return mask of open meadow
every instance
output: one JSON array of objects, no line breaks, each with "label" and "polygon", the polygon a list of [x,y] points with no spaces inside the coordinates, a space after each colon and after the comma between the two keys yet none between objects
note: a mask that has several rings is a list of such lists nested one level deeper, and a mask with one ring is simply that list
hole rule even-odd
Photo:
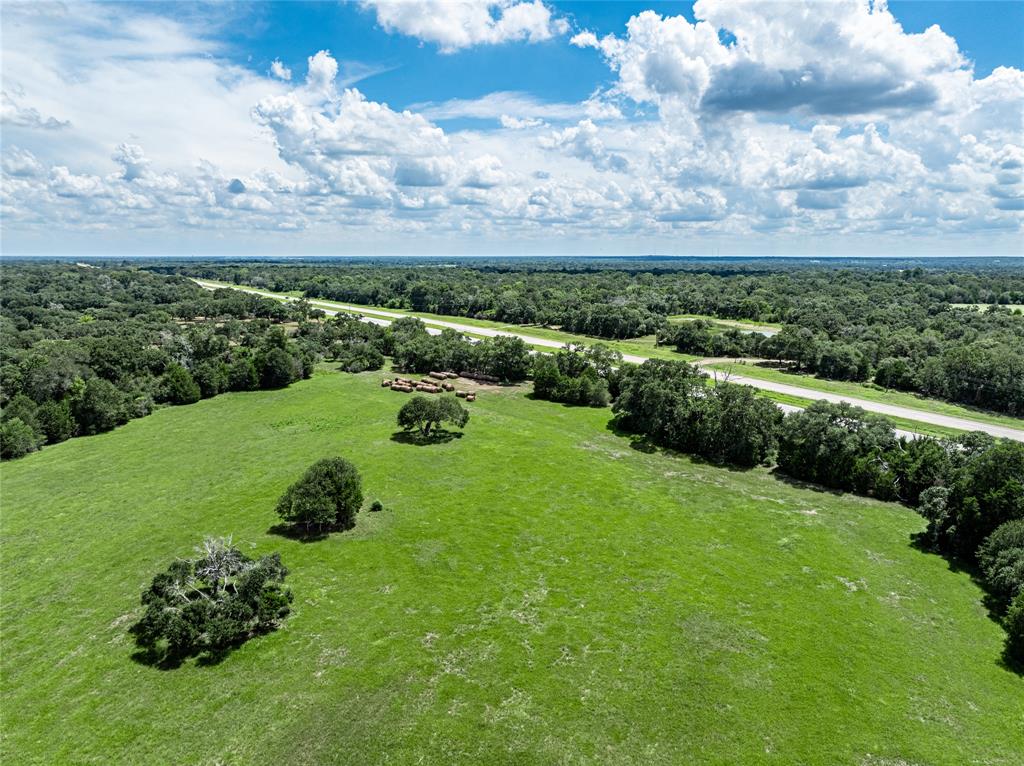
[{"label": "open meadow", "polygon": [[[907,507],[785,483],[763,469],[729,470],[648,448],[610,430],[608,409],[572,408],[531,398],[521,386],[482,393],[462,437],[424,446],[393,436],[401,396],[378,386],[383,373],[345,375],[324,370],[283,390],[225,394],[187,407],[165,408],[110,432],[52,446],[2,467],[3,762],[7,763],[288,764],[682,764],[1019,764],[1024,747],[1024,680],[999,664],[1003,630],[986,614],[981,589],[965,574],[911,544],[924,521]],[[230,535],[246,553],[281,552],[296,600],[280,631],[251,640],[215,665],[190,661],[164,671],[135,661],[127,628],[141,613],[138,594],[154,574],[208,535]],[[386,510],[360,513],[356,529],[308,543],[273,534],[275,499],[312,461],[334,454],[351,459],[362,473],[366,505],[378,498]]]}]

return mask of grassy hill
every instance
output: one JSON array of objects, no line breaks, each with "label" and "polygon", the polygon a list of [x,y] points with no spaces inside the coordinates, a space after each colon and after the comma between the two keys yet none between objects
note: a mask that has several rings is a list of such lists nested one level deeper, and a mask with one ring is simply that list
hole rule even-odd
[{"label": "grassy hill", "polygon": [[[463,439],[422,447],[391,439],[401,396],[378,387],[379,375],[323,374],[283,391],[225,395],[184,408],[166,409],[107,434],[63,443],[2,467],[2,756],[4,763],[443,764],[1017,764],[1024,749],[1024,681],[997,664],[1003,633],[987,616],[970,577],[909,545],[922,520],[903,507],[792,486],[759,469],[740,473],[634,447],[607,427],[610,413],[530,400],[520,388],[480,396]],[[297,600],[282,630],[249,642],[219,664],[162,670],[135,663],[126,629],[139,613],[139,589],[207,534],[228,535],[252,554],[281,550]],[[312,461],[336,453],[353,460],[363,473],[367,502],[379,497],[387,511],[361,515],[357,529],[309,544],[272,535],[274,500]]]}]

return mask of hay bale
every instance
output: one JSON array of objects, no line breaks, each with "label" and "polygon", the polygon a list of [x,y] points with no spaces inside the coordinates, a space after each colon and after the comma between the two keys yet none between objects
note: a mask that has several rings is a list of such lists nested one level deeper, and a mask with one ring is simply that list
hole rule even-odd
[{"label": "hay bale", "polygon": [[442,383],[441,387],[446,391],[454,391],[455,387],[452,383],[446,381],[446,382]]},{"label": "hay bale", "polygon": [[427,373],[429,377],[436,380],[445,380],[447,377],[445,373],[441,372],[432,372]]},{"label": "hay bale", "polygon": [[393,382],[392,381],[388,379],[383,379],[380,386],[388,388],[392,386]]},{"label": "hay bale", "polygon": [[411,392],[413,390],[412,387],[404,384],[394,384],[390,387],[392,391],[397,391],[407,393]]},{"label": "hay bale", "polygon": [[444,372],[445,376],[449,379],[458,379],[459,375],[457,373],[451,372]]},{"label": "hay bale", "polygon": [[468,392],[464,391],[456,391],[456,396],[459,398],[468,398]]},{"label": "hay bale", "polygon": [[474,402],[476,399],[476,394],[471,393],[466,396],[466,401],[469,402]]}]

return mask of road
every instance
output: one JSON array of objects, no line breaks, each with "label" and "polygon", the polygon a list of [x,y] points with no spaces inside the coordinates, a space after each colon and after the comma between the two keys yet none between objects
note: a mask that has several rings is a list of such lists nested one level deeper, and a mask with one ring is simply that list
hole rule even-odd
[{"label": "road", "polygon": [[[766,391],[814,400],[824,400],[835,403],[846,402],[872,412],[933,425],[968,431],[982,431],[998,437],[1024,442],[1024,429],[1020,429],[963,418],[834,394],[795,385],[729,374],[730,382],[742,384]],[[564,346],[563,342],[520,333],[481,327],[450,321],[418,317],[432,334],[439,334],[445,328],[481,336],[494,337],[502,335],[512,335],[531,345],[556,349]],[[366,321],[382,325],[409,315],[375,308],[371,309],[335,302],[310,299],[308,303],[330,315],[341,313],[359,314]],[[232,286],[233,289],[286,301],[294,301],[300,299],[268,291]],[[195,278],[196,283],[207,289],[221,288],[225,285]],[[624,354],[623,361],[639,364],[647,360],[644,356]],[[697,364],[712,377],[723,373]],[[779,405],[786,411],[798,409],[790,405]],[[902,435],[917,436],[905,431],[897,431]],[[708,363],[722,360],[702,360]]]}]

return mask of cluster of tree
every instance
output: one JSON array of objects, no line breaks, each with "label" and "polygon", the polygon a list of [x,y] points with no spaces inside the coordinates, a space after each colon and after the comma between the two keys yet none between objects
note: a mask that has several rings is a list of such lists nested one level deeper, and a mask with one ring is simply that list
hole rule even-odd
[{"label": "cluster of tree", "polygon": [[[787,361],[798,369],[839,380],[875,380],[878,384],[1010,413],[1024,413],[1024,319],[1018,311],[1000,305],[1024,303],[1024,271],[1018,268],[936,269],[829,268],[795,263],[684,264],[671,267],[659,261],[641,261],[629,269],[617,260],[610,265],[531,261],[518,265],[500,262],[450,268],[398,265],[346,266],[262,264],[168,266],[163,268],[280,290],[300,290],[315,297],[524,324],[541,324],[601,337],[626,338],[661,331],[661,340],[686,352],[712,356],[758,356]],[[787,327],[774,338],[732,329],[720,332],[702,323],[664,324],[665,316],[684,313],[781,323]],[[955,304],[993,304],[986,312],[959,307]]]},{"label": "cluster of tree", "polygon": [[783,418],[781,410],[770,401],[756,396],[752,387],[723,383],[710,387],[707,375],[694,366],[674,361],[648,360],[641,365],[625,368],[620,384],[620,392],[612,407],[618,426],[628,431],[643,435],[658,444],[719,462],[749,467],[769,461],[775,452],[778,430]]},{"label": "cluster of tree", "polygon": [[187,279],[159,276],[144,271],[86,268],[66,265],[13,263],[2,266],[3,289],[0,306],[0,457],[17,458],[44,445],[109,430],[131,419],[149,414],[158,403],[187,404],[222,392],[282,387],[311,373],[317,353],[306,344],[288,338],[279,322],[293,318],[300,307],[286,307],[276,301],[231,290],[205,291]]},{"label": "cluster of tree", "polygon": [[831,487],[903,502],[915,507],[929,523],[921,540],[934,550],[976,567],[989,593],[993,610],[1003,618],[1008,632],[1006,659],[1016,664],[1024,663],[1024,539],[1024,444],[973,433],[946,440],[897,438],[887,419],[844,404],[816,402],[803,411],[786,415],[779,431],[778,470],[794,477]]},{"label": "cluster of tree", "polygon": [[446,329],[437,335],[430,335],[425,325],[416,318],[403,318],[392,323],[385,335],[384,351],[393,357],[394,367],[401,372],[423,373],[435,370],[469,371],[495,377],[505,383],[525,380],[531,369],[530,349],[519,337],[502,335],[472,342],[454,330]]},{"label": "cluster of tree", "polygon": [[406,432],[414,430],[424,439],[430,439],[432,434],[436,434],[443,424],[449,424],[461,429],[468,423],[470,415],[454,396],[427,397],[420,395],[414,395],[403,404],[397,415],[397,424]]},{"label": "cluster of tree", "polygon": [[164,573],[158,574],[142,595],[143,616],[130,630],[145,661],[175,666],[187,657],[205,653],[214,658],[254,636],[274,630],[288,614],[294,596],[283,584],[288,571],[282,564],[279,554],[275,553],[253,560],[232,545],[230,538],[207,538],[196,550],[197,558],[175,560]]},{"label": "cluster of tree", "polygon": [[533,367],[534,394],[537,398],[570,404],[600,407],[607,406],[613,396],[618,396],[621,377],[622,354],[602,344],[596,344],[590,347],[569,345],[555,354],[539,354],[535,357]]}]

